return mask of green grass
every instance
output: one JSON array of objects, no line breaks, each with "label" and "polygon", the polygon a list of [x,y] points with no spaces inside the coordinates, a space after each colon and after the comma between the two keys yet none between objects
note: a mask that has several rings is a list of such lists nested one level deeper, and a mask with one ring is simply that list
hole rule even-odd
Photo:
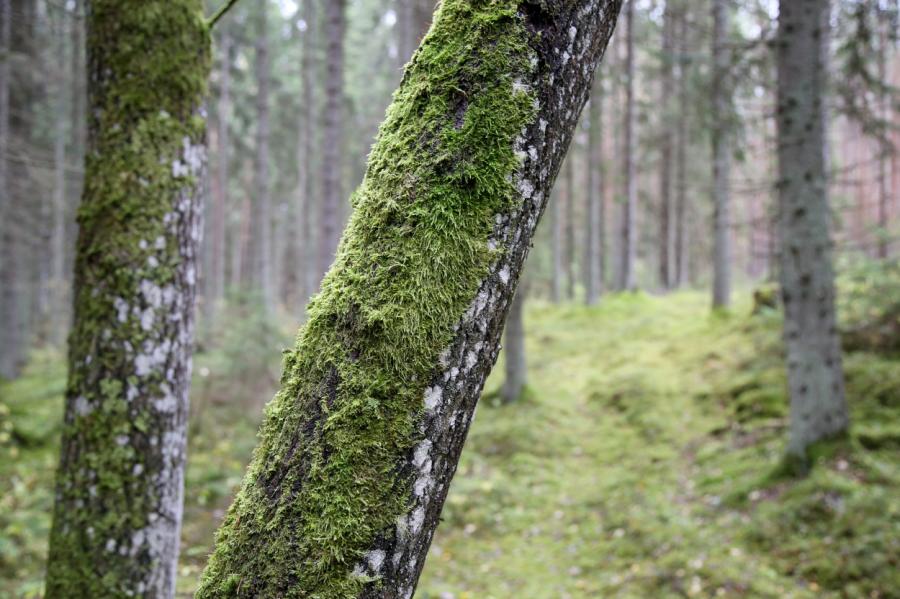
[{"label": "green grass", "polygon": [[[526,309],[529,391],[519,404],[501,405],[489,397],[502,383],[502,361],[488,382],[486,400],[480,405],[416,596],[422,598],[524,599],[615,597],[629,598],[704,597],[900,597],[900,359],[867,353],[849,353],[844,361],[854,429],[848,438],[814,447],[812,472],[804,478],[787,477],[783,465],[786,407],[778,314],[771,312],[751,317],[749,299],[728,315],[710,315],[706,294],[685,292],[662,298],[639,295],[607,297],[595,308],[530,303]],[[0,596],[37,596],[50,504],[63,373],[58,356],[38,355],[24,378],[0,387]],[[229,352],[203,352],[197,358],[180,589],[188,597],[204,564],[214,529],[239,481],[255,439],[255,421],[274,381],[237,391],[228,377]]]}]

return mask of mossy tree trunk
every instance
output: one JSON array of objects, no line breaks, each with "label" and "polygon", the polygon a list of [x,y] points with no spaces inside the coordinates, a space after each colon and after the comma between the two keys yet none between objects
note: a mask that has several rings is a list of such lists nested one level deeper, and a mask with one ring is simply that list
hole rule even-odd
[{"label": "mossy tree trunk", "polygon": [[242,487],[217,536],[217,545],[202,579],[197,597],[412,597],[484,380],[496,359],[502,327],[529,245],[589,90],[594,70],[611,35],[620,6],[618,1],[576,0],[541,4],[524,0],[443,0],[429,32],[410,63],[372,151],[364,181],[353,197],[354,211],[333,266],[310,306],[310,319],[299,335],[295,349],[287,354],[281,389],[268,407],[258,446]]},{"label": "mossy tree trunk", "polygon": [[840,346],[836,323],[834,302],[835,294],[829,232],[830,220],[827,191],[828,187],[825,94],[826,90],[830,8],[829,0],[781,0],[777,42],[777,114],[779,162],[778,181],[781,245],[780,271],[783,303],[785,307],[784,330],[791,410],[789,453],[802,458],[810,444],[845,431],[848,424]]},{"label": "mossy tree trunk", "polygon": [[200,0],[94,0],[88,7],[89,134],[84,193],[78,216],[80,229],[76,253],[73,330],[70,339],[64,430],[49,555],[46,598],[169,597],[173,596],[182,505],[186,423],[196,275],[196,251],[200,233],[200,187],[206,159],[203,99],[210,65],[209,38]]}]

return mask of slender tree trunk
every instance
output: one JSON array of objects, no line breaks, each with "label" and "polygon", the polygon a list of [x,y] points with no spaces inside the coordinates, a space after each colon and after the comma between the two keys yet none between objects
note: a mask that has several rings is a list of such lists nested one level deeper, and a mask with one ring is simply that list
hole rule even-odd
[{"label": "slender tree trunk", "polygon": [[[878,208],[879,236],[877,251],[878,258],[884,260],[888,258],[889,242],[889,213],[890,195],[888,177],[888,162],[890,155],[890,146],[887,140],[890,131],[889,129],[883,132],[884,140],[879,143],[878,176],[879,197]],[[878,77],[884,87],[889,85],[886,65],[888,36],[885,31],[886,25],[879,23]],[[884,123],[890,123],[890,93],[888,89],[883,89],[880,95],[879,102],[879,110]]]},{"label": "slender tree trunk", "polygon": [[686,57],[688,49],[687,24],[687,8],[683,3],[679,14],[678,25],[678,51],[679,57],[677,102],[679,117],[676,122],[675,177],[675,255],[675,285],[680,288],[688,282],[688,257],[689,253],[687,227],[688,200],[687,187],[687,160],[686,147],[687,143],[688,97],[688,65]]},{"label": "slender tree trunk", "polygon": [[323,199],[320,218],[321,224],[319,240],[319,275],[323,275],[331,265],[337,248],[339,219],[341,210],[340,205],[344,201],[341,182],[342,164],[344,73],[345,0],[327,0],[325,13],[327,45],[326,60],[326,80],[325,89],[326,99],[323,118],[324,126],[324,140],[322,173],[323,177]]},{"label": "slender tree trunk", "polygon": [[829,230],[826,117],[827,65],[830,8],[828,0],[781,0],[777,43],[778,93],[777,120],[778,130],[782,297],[785,308],[784,332],[787,354],[788,383],[791,402],[790,454],[803,457],[809,444],[845,431],[848,425],[840,345],[835,320],[834,287]]},{"label": "slender tree trunk", "polygon": [[557,185],[553,190],[554,201],[551,206],[551,241],[552,249],[551,298],[554,303],[561,303],[563,295],[563,282],[564,270],[563,235],[564,221],[563,217],[564,205],[564,196]]},{"label": "slender tree trunk", "polygon": [[603,291],[605,275],[605,196],[604,192],[605,178],[603,171],[603,109],[604,93],[602,77],[595,77],[589,107],[588,174],[588,216],[586,220],[587,229],[586,234],[587,239],[585,260],[586,266],[586,303],[590,305],[595,304]]},{"label": "slender tree trunk", "polygon": [[671,109],[674,86],[673,74],[674,46],[674,9],[672,0],[667,0],[665,4],[663,23],[662,63],[660,108],[661,112],[660,165],[660,211],[659,270],[660,284],[663,289],[669,289],[674,286],[675,260],[675,210],[672,186],[673,123],[676,117]]},{"label": "slender tree trunk", "polygon": [[303,106],[301,110],[299,147],[300,151],[298,166],[301,181],[299,210],[302,226],[300,233],[296,238],[300,245],[299,254],[302,258],[301,274],[303,282],[297,308],[301,317],[305,315],[306,300],[315,293],[318,282],[318,268],[315,256],[316,249],[313,224],[315,191],[313,173],[313,141],[314,113],[313,76],[315,68],[315,46],[314,38],[316,14],[316,1],[306,1],[303,7],[303,17],[307,27],[302,34],[302,54],[300,80]]},{"label": "slender tree trunk", "polygon": [[[205,167],[205,126],[201,117],[209,67],[209,34],[199,0],[93,0],[88,15],[88,36],[90,115],[85,191],[79,216],[80,232],[77,248],[73,330],[70,339],[65,418],[48,563],[46,598],[173,597],[181,516],[196,273],[196,249],[201,229],[199,189]],[[164,64],[147,60],[165,47]],[[177,79],[172,80],[170,64],[178,64]]]},{"label": "slender tree trunk", "polygon": [[730,55],[728,48],[727,28],[729,21],[728,0],[713,0],[713,40],[712,44],[713,68],[711,109],[712,113],[713,202],[714,206],[713,273],[713,308],[726,308],[730,305],[731,283],[730,197],[730,127],[728,123],[731,111],[731,91],[729,71]]},{"label": "slender tree trunk", "polygon": [[574,152],[571,152],[564,163],[565,191],[563,195],[565,199],[565,265],[566,287],[566,297],[567,301],[573,301],[575,296],[576,271],[576,261],[575,250],[576,246],[575,211],[576,198],[574,180]]},{"label": "slender tree trunk", "polygon": [[11,31],[11,0],[0,0],[0,245],[0,300],[0,320],[3,324],[0,328],[0,377],[12,379],[18,372],[18,361],[14,348],[13,313],[15,302],[13,261],[10,253],[12,198],[10,182],[8,177],[9,143],[10,136],[9,119],[11,71],[10,67]]},{"label": "slender tree trunk", "polygon": [[67,284],[65,268],[66,227],[66,200],[67,196],[66,173],[66,145],[68,137],[66,129],[68,112],[67,107],[69,92],[65,84],[66,76],[62,69],[66,62],[67,48],[67,36],[65,35],[66,13],[60,10],[57,23],[58,27],[55,37],[57,74],[55,128],[54,126],[54,184],[52,217],[50,287],[51,292],[50,315],[48,340],[57,345],[63,341],[66,324],[66,294]]},{"label": "slender tree trunk", "polygon": [[197,597],[270,597],[289,596],[410,598],[413,594],[484,381],[497,356],[501,329],[536,225],[590,89],[593,68],[605,48],[620,4],[585,0],[555,6],[553,12],[529,2],[473,3],[466,0],[443,0],[431,29],[408,69],[376,143],[339,254],[310,310],[310,319],[286,360],[283,387],[269,407],[257,451],[242,488],[218,533],[217,546],[201,582]]},{"label": "slender tree trunk", "polygon": [[270,71],[267,12],[269,0],[258,0],[257,5],[256,75],[257,79],[256,107],[257,121],[256,148],[254,169],[255,189],[257,197],[256,208],[253,215],[254,229],[254,238],[252,242],[255,270],[253,277],[266,312],[271,313],[274,307],[275,297],[272,263],[273,256],[272,245],[272,212],[270,192],[269,146],[270,142],[269,103]]},{"label": "slender tree trunk", "polygon": [[228,204],[230,147],[231,91],[232,37],[227,26],[220,24],[222,28],[220,36],[220,81],[216,127],[217,155],[218,162],[216,172],[217,182],[215,192],[212,196],[212,208],[210,216],[210,237],[208,246],[210,254],[210,270],[208,274],[209,288],[209,305],[211,316],[215,315],[225,295],[226,223],[226,213]]},{"label": "slender tree trunk", "polygon": [[525,350],[525,340],[523,314],[526,292],[526,285],[520,284],[513,296],[506,319],[503,335],[503,341],[505,376],[501,394],[503,403],[513,403],[520,398],[527,382],[527,366]]},{"label": "slender tree trunk", "polygon": [[619,289],[625,291],[634,289],[636,285],[635,272],[637,233],[636,227],[637,195],[635,154],[636,124],[635,97],[634,0],[625,0],[626,36],[625,85],[626,89],[624,135],[625,187],[625,199],[622,229],[622,248]]}]

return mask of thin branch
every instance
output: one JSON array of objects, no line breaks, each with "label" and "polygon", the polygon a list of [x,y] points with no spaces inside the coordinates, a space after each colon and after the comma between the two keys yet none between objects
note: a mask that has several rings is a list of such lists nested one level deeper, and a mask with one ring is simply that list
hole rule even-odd
[{"label": "thin branch", "polygon": [[218,21],[220,19],[239,1],[237,0],[227,0],[225,4],[214,14],[209,18],[207,24],[210,29],[212,29]]}]

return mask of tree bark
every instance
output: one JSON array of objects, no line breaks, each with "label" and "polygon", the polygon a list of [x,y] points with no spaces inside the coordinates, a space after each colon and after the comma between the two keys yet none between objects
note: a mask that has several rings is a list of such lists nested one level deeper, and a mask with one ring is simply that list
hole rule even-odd
[{"label": "tree bark", "polygon": [[591,306],[597,302],[604,289],[605,269],[605,228],[606,224],[604,187],[605,183],[605,175],[603,171],[603,108],[604,94],[602,78],[596,76],[593,83],[589,108],[588,173],[588,206],[586,256],[586,303]]},{"label": "tree bark", "polygon": [[777,44],[777,120],[778,132],[782,299],[785,307],[784,332],[791,407],[789,453],[802,458],[810,444],[845,431],[848,425],[840,345],[835,319],[834,287],[829,230],[826,119],[825,94],[827,86],[827,62],[830,8],[828,0],[781,0]]},{"label": "tree bark", "polygon": [[636,226],[637,198],[635,153],[636,126],[635,97],[634,0],[626,0],[625,8],[626,26],[626,37],[625,82],[626,92],[624,134],[625,198],[622,228],[622,247],[619,289],[625,291],[632,290],[636,287],[635,274],[636,250],[637,235]]},{"label": "tree bark", "polygon": [[614,1],[581,0],[549,6],[524,0],[487,3],[444,0],[429,32],[406,71],[371,154],[364,182],[354,196],[354,211],[335,262],[310,308],[310,319],[286,359],[282,388],[268,408],[257,450],[241,490],[218,533],[217,546],[204,575],[197,597],[412,597],[482,385],[497,356],[501,329],[536,225],[589,91],[593,70],[611,34],[620,5]]},{"label": "tree bark", "polygon": [[729,18],[727,0],[713,0],[713,40],[712,44],[713,68],[711,110],[712,116],[713,203],[714,207],[713,272],[713,308],[726,308],[730,306],[731,284],[730,196],[730,131],[731,95],[729,79],[730,54],[728,50],[727,30]]},{"label": "tree bark", "polygon": [[551,208],[551,250],[552,254],[551,291],[551,299],[553,303],[561,303],[563,295],[564,260],[563,244],[564,228],[563,212],[564,208],[564,196],[557,187],[552,190],[554,198]]},{"label": "tree bark", "polygon": [[[878,175],[879,198],[878,203],[878,236],[877,255],[880,260],[887,260],[889,252],[889,215],[890,193],[887,172],[888,161],[891,154],[891,149],[889,141],[890,127],[882,133],[883,137],[879,142]],[[886,24],[878,24],[878,76],[885,88],[881,90],[879,100],[879,110],[881,118],[889,126],[891,115],[891,96],[887,70],[888,36],[886,30]]]},{"label": "tree bark", "polygon": [[326,75],[325,90],[326,98],[323,118],[324,128],[324,139],[322,175],[323,179],[323,200],[321,205],[319,247],[319,275],[324,275],[331,265],[334,258],[338,240],[341,204],[344,200],[342,189],[342,168],[344,69],[345,0],[327,0],[325,12],[326,22]]},{"label": "tree bark", "polygon": [[257,122],[254,180],[257,198],[253,219],[255,225],[252,245],[255,266],[253,276],[264,310],[268,313],[273,312],[275,301],[275,289],[272,264],[273,257],[272,242],[272,210],[270,192],[269,146],[270,142],[269,102],[270,70],[267,9],[269,0],[257,0],[257,32],[255,66],[257,81],[256,106]]},{"label": "tree bark", "polygon": [[46,598],[173,597],[181,516],[196,273],[196,253],[200,230],[200,190],[206,158],[203,104],[210,65],[208,33],[201,0],[94,0],[88,13],[88,36],[90,117],[85,189],[79,214],[80,231],[76,252],[73,331],[70,336],[69,367],[62,446],[48,562]]},{"label": "tree bark", "polygon": [[57,16],[57,29],[55,42],[57,75],[54,133],[54,175],[51,242],[50,247],[50,317],[48,339],[55,345],[61,344],[64,340],[66,325],[66,292],[68,287],[65,266],[67,195],[66,174],[67,110],[68,90],[65,84],[66,76],[63,69],[66,62],[67,40],[65,33],[66,13],[61,10]]},{"label": "tree bark", "polygon": [[525,301],[526,285],[520,285],[512,298],[505,324],[503,335],[503,343],[505,374],[501,395],[503,403],[514,403],[520,398],[527,382],[527,366],[525,350],[525,340],[523,316],[523,309]]},{"label": "tree bark", "polygon": [[661,119],[660,154],[660,226],[659,249],[659,269],[660,284],[663,289],[670,289],[674,286],[675,258],[675,209],[672,188],[673,121],[677,118],[671,109],[674,87],[673,70],[674,48],[674,9],[672,0],[666,0],[664,9],[663,26],[660,110]]}]

